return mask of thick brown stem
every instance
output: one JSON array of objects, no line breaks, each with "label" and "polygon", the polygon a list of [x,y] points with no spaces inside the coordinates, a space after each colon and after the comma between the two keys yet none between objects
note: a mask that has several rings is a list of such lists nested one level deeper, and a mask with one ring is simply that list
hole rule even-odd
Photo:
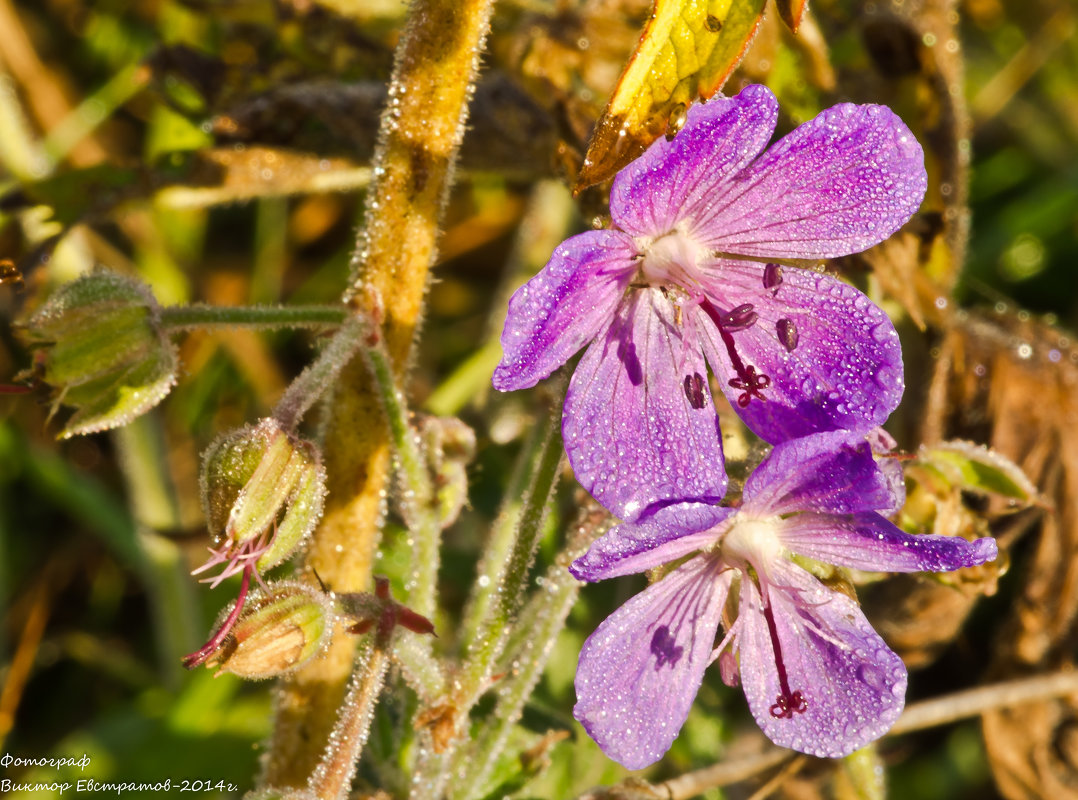
[{"label": "thick brown stem", "polygon": [[[354,284],[347,300],[356,311],[383,323],[384,340],[398,377],[406,371],[415,334],[421,320],[429,270],[435,259],[438,224],[452,176],[452,167],[461,138],[480,51],[488,26],[493,0],[415,0],[398,50],[388,105],[382,119],[380,144],[373,163],[374,180],[367,198],[366,226],[353,260]],[[324,453],[329,492],[326,515],[311,544],[307,561],[333,591],[361,591],[369,587],[372,561],[380,534],[389,461],[388,432],[380,417],[383,411],[361,359],[345,368],[330,409]],[[319,758],[342,701],[353,662],[353,644],[350,636],[336,636],[328,654],[300,671],[280,689],[273,742],[264,764],[263,783],[280,787],[304,785]]]}]

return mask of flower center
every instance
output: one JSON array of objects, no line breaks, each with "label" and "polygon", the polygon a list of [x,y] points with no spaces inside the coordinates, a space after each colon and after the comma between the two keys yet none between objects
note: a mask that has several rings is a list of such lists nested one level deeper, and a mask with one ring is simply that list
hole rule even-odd
[{"label": "flower center", "polygon": [[677,230],[673,230],[652,240],[639,242],[643,256],[640,268],[643,277],[647,283],[660,286],[672,284],[677,287],[686,288],[697,285],[701,276],[698,264],[707,251],[691,237]]},{"label": "flower center", "polygon": [[[733,566],[739,567],[743,570],[750,565],[755,569],[758,581],[766,584],[768,567],[783,557],[783,545],[777,533],[777,517],[759,518],[750,517],[738,520],[720,541],[719,545],[723,558]],[[809,707],[801,691],[791,689],[783,655],[773,610],[766,587],[760,587],[764,603],[763,612],[772,644],[780,693],[768,710],[775,718],[792,718],[795,713],[804,713]]]}]

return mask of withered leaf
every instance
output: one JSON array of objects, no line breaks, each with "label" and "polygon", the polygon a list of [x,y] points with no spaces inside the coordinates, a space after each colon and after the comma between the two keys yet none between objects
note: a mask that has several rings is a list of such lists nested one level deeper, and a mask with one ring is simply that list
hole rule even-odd
[{"label": "withered leaf", "polygon": [[708,99],[723,85],[744,54],[757,29],[763,12],[764,0],[657,0],[636,48],[625,68],[610,100],[597,125],[576,183],[575,192],[607,179],[642,152],[657,137],[675,127],[689,105],[697,99]]}]

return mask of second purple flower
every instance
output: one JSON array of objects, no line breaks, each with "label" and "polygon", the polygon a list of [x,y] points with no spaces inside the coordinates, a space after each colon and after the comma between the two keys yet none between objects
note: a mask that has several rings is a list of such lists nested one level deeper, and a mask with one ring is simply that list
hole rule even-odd
[{"label": "second purple flower", "polygon": [[861,292],[833,277],[793,265],[859,252],[887,238],[911,217],[927,187],[922,150],[906,126],[884,106],[841,104],[825,111],[762,152],[774,133],[778,104],[766,86],[749,86],[734,98],[719,97],[690,109],[685,126],[671,141],[660,140],[616,177],[611,190],[611,229],[581,233],[560,245],[545,268],[512,297],[502,341],[504,356],[492,379],[498,390],[524,389],[543,379],[590,342],[568,388],[563,421],[564,444],[579,481],[605,506],[626,521],[638,519],[649,507],[672,499],[719,502],[726,488],[720,433],[709,386],[708,369],[752,431],[773,443],[819,431],[865,427],[881,423],[897,405],[904,389],[899,341],[889,318]]}]

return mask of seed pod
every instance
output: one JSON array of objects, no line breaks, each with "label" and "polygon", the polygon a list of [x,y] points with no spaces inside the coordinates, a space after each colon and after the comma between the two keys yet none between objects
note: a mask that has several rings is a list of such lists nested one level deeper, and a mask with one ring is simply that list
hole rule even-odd
[{"label": "seed pod", "polygon": [[244,561],[254,558],[260,571],[272,568],[292,555],[314,529],[322,514],[325,492],[325,478],[318,451],[314,445],[285,432],[273,418],[267,418],[254,427],[247,427],[225,435],[212,444],[205,454],[202,475],[202,495],[209,530],[215,544],[210,561],[196,572],[226,562],[226,567],[215,580],[220,580],[240,570]]},{"label": "seed pod", "polygon": [[288,582],[270,585],[268,594],[249,602],[239,619],[221,645],[206,661],[207,666],[216,667],[218,673],[229,672],[246,679],[265,679],[289,673],[308,661],[320,652],[328,639],[334,617],[329,596],[303,584]]},{"label": "seed pod", "polygon": [[157,405],[173,387],[178,367],[177,351],[160,324],[160,307],[147,286],[133,279],[100,270],[62,286],[21,328],[21,336],[35,351],[33,369],[19,378],[36,378],[53,388],[54,410],[61,404],[76,409],[59,434],[60,439],[122,426]]}]

